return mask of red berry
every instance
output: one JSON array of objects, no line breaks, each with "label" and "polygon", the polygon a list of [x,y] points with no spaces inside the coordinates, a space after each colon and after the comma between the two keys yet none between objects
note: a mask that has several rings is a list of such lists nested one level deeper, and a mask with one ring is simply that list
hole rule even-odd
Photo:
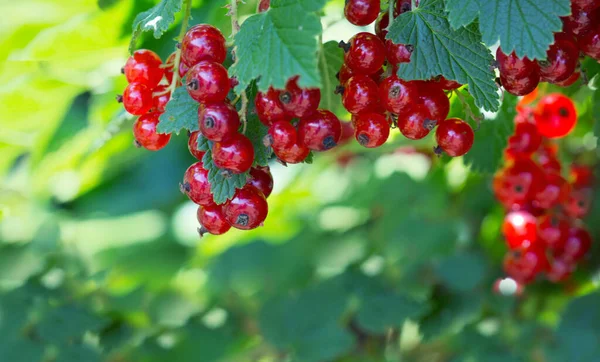
[{"label": "red berry", "polygon": [[152,89],[158,85],[162,79],[164,74],[164,69],[161,67],[162,61],[156,53],[150,50],[142,49],[134,52],[132,56],[127,61],[123,70],[128,83],[142,83],[150,89]]},{"label": "red berry", "polygon": [[528,59],[527,57],[523,58],[518,58],[513,51],[509,56],[502,52],[501,48],[497,48],[496,57],[501,76],[513,78],[521,78],[526,76],[531,73],[539,73],[539,68],[536,62]]},{"label": "red berry", "polygon": [[379,96],[377,84],[369,77],[364,75],[355,75],[348,80],[345,85],[342,97],[342,102],[347,111],[353,114],[376,111],[379,104],[378,96]]},{"label": "red berry", "polygon": [[440,86],[432,82],[416,82],[418,94],[418,102],[423,105],[428,110],[430,119],[432,119],[438,122],[445,120],[449,113],[450,107],[450,103],[448,98]]},{"label": "red berry", "polygon": [[153,104],[151,110],[153,112],[157,112],[162,113],[166,110],[166,106],[170,99],[170,92],[167,92],[168,87],[164,86],[158,86],[153,93]]},{"label": "red berry", "polygon": [[179,65],[179,75],[182,80],[186,75],[190,68],[187,64],[182,61],[184,60],[182,60]]},{"label": "red berry", "polygon": [[439,123],[436,132],[436,140],[440,148],[450,156],[454,157],[461,156],[468,152],[472,147],[474,140],[474,133],[472,128],[465,122],[457,118],[450,118]]},{"label": "red berry", "polygon": [[266,93],[258,92],[255,101],[255,108],[260,121],[267,126],[270,126],[272,123],[280,121],[290,121],[291,117],[286,113],[280,100],[281,91],[276,90],[271,87]]},{"label": "red berry", "polygon": [[166,63],[165,64],[166,68],[164,68],[164,75],[167,80],[168,83],[171,84],[173,78],[173,74],[174,70],[173,70],[175,59],[177,53],[173,51],[167,59]]},{"label": "red berry", "polygon": [[556,93],[543,97],[538,103],[534,113],[534,117],[539,131],[543,136],[550,138],[560,138],[565,136],[572,131],[577,121],[577,113],[572,100],[566,96]]},{"label": "red berry", "polygon": [[539,218],[538,223],[537,235],[543,245],[550,249],[558,250],[563,248],[567,238],[570,227],[569,223],[567,219],[557,214],[548,214]]},{"label": "red berry", "polygon": [[504,260],[504,269],[508,276],[520,283],[526,284],[533,281],[538,274],[545,271],[549,268],[549,263],[543,248],[537,247],[533,247],[525,250],[515,250],[508,253]]},{"label": "red berry", "polygon": [[570,77],[563,81],[554,83],[556,85],[562,87],[567,87],[572,85],[580,78],[581,74],[579,71],[575,71]]},{"label": "red berry", "polygon": [[516,207],[522,207],[526,205],[540,189],[545,176],[543,172],[534,162],[527,158],[521,158],[517,158],[505,169],[496,174],[493,181],[493,187],[496,198],[508,209],[512,209]]},{"label": "red berry", "polygon": [[221,102],[225,100],[230,89],[230,82],[227,71],[222,65],[214,62],[201,62],[192,67],[188,72],[186,76],[186,83],[188,92],[192,98],[201,103]]},{"label": "red berry", "polygon": [[152,93],[151,89],[141,83],[130,83],[125,89],[123,95],[120,99],[122,102],[124,107],[127,112],[133,115],[142,115],[146,113],[151,109],[153,104]]},{"label": "red berry", "polygon": [[594,177],[593,170],[588,166],[583,165],[573,164],[570,169],[570,174],[569,178],[574,187],[579,188],[591,187],[594,181]]},{"label": "red berry", "polygon": [[199,207],[197,213],[197,218],[202,227],[199,231],[201,236],[207,232],[214,235],[220,235],[226,233],[232,227],[227,221],[223,212],[221,205],[211,204],[213,205],[201,206]]},{"label": "red berry", "polygon": [[353,36],[350,40],[344,58],[346,63],[354,72],[366,75],[374,74],[381,68],[385,60],[385,48],[383,42],[375,35],[364,31]]},{"label": "red berry", "polygon": [[555,258],[550,265],[549,269],[546,276],[549,281],[556,283],[564,281],[568,279],[574,270],[575,266],[572,262],[558,258]]},{"label": "red berry", "polygon": [[198,138],[200,135],[200,131],[196,131],[191,133],[189,138],[188,141],[188,148],[191,154],[197,159],[201,161],[203,159],[205,152],[203,151],[198,150]]},{"label": "red berry", "polygon": [[388,33],[387,28],[389,25],[389,12],[385,12],[380,14],[376,20],[374,27],[375,27],[375,34],[384,42],[385,42],[385,38],[387,34]]},{"label": "red berry", "polygon": [[520,96],[524,96],[529,94],[535,90],[538,85],[540,80],[540,76],[538,70],[519,77],[508,77],[501,73],[500,80],[502,85],[506,91],[514,95]]},{"label": "red berry", "polygon": [[156,128],[159,122],[160,113],[156,112],[148,113],[141,116],[137,119],[133,127],[133,131],[135,139],[138,144],[146,149],[153,151],[156,151],[165,147],[170,140],[171,136],[170,134],[161,134],[157,133]]},{"label": "red berry", "polygon": [[240,125],[240,119],[235,107],[227,102],[219,102],[217,103],[210,103],[205,105],[201,105],[198,110],[198,122],[200,132],[209,140],[219,142],[232,135],[236,134]]},{"label": "red berry", "polygon": [[338,71],[337,77],[341,85],[344,86],[349,79],[354,75],[351,70],[346,64],[342,64],[342,68],[341,66],[339,73]]},{"label": "red berry", "polygon": [[377,113],[365,113],[357,116],[355,133],[355,137],[360,144],[365,147],[370,148],[378,147],[385,143],[389,136],[390,130],[390,126],[385,116]]},{"label": "red berry", "polygon": [[208,170],[205,170],[201,161],[193,164],[187,169],[184,175],[184,180],[181,186],[182,190],[189,198],[193,202],[202,206],[208,206],[214,204],[214,202],[211,191],[211,187],[208,178]]},{"label": "red berry", "polygon": [[574,73],[578,63],[579,57],[579,50],[574,41],[562,38],[557,38],[554,44],[551,45],[548,51],[546,60],[539,62],[540,66],[540,72],[541,80],[548,82],[555,83],[567,80]]},{"label": "red berry", "polygon": [[310,116],[300,119],[298,126],[298,141],[309,149],[317,151],[324,151],[335,147],[341,138],[341,123],[337,117],[331,112],[327,110],[318,110]]},{"label": "red berry", "polygon": [[411,82],[406,82],[393,75],[383,80],[379,86],[379,96],[383,105],[387,111],[397,114],[401,114],[403,112],[412,104],[417,100],[417,88],[415,84]]},{"label": "red berry", "polygon": [[238,189],[232,199],[225,203],[223,209],[226,218],[230,225],[235,228],[245,230],[253,229],[261,225],[267,217],[268,211],[268,205],[265,197],[261,192],[251,185],[245,185],[242,189]]},{"label": "red berry", "polygon": [[571,2],[572,8],[576,8],[581,9],[588,11],[590,11],[600,7],[600,1],[596,0],[571,0]]},{"label": "red berry", "polygon": [[[401,14],[410,11],[411,11],[412,4],[411,6],[411,0],[396,0],[395,2],[394,13],[394,17],[396,17]],[[418,0],[414,2],[417,7],[419,4],[419,0]]]},{"label": "red berry", "polygon": [[264,12],[268,10],[270,6],[270,0],[259,0],[257,11],[259,13]]},{"label": "red berry", "polygon": [[271,193],[273,189],[273,178],[271,174],[270,170],[268,166],[264,167],[255,167],[251,168],[248,179],[247,184],[253,186],[263,194],[267,199]]},{"label": "red berry", "polygon": [[576,262],[582,259],[586,255],[590,248],[592,243],[592,238],[588,231],[582,227],[578,226],[574,226],[569,229],[566,241],[563,248],[554,253],[557,257],[567,261]]},{"label": "red berry", "polygon": [[549,209],[562,203],[567,200],[570,192],[569,184],[561,177],[559,173],[551,172],[545,173],[545,182],[540,187],[538,192],[534,195],[533,202],[536,207],[545,209]]},{"label": "red berry", "polygon": [[182,40],[181,47],[181,57],[185,63],[192,66],[204,61],[223,63],[226,58],[227,51],[225,43],[225,39],[220,31],[216,28],[208,24],[199,24],[189,29]]},{"label": "red berry", "polygon": [[423,138],[428,135],[431,130],[436,126],[437,122],[429,118],[429,111],[422,105],[416,104],[409,108],[404,112],[398,116],[397,124],[400,131],[407,138],[414,140],[418,140]]},{"label": "red berry", "polygon": [[305,146],[297,142],[290,147],[284,148],[273,148],[273,150],[278,159],[286,163],[292,164],[296,164],[304,161],[309,154],[310,150]]},{"label": "red berry", "polygon": [[264,142],[267,147],[271,147],[281,149],[292,147],[297,141],[297,133],[296,129],[290,122],[284,121],[279,121],[274,123],[269,127],[268,134]]},{"label": "red berry", "polygon": [[576,218],[581,218],[587,215],[591,207],[593,192],[591,188],[572,188],[564,207],[565,212],[570,216]]},{"label": "red berry", "polygon": [[444,90],[448,91],[460,88],[463,85],[453,80],[449,80],[442,76],[439,76],[433,81],[438,82],[439,87],[440,87]]},{"label": "red berry", "polygon": [[398,44],[394,43],[392,40],[388,39],[385,42],[386,53],[386,57],[389,63],[392,64],[406,63],[410,62],[410,58],[414,48],[412,45]]},{"label": "red berry", "polygon": [[361,26],[365,26],[370,24],[375,21],[380,11],[380,2],[371,0],[347,0],[345,4],[344,14],[347,20],[351,23],[355,25]]},{"label": "red berry", "polygon": [[587,33],[578,37],[578,47],[582,52],[596,60],[600,61],[600,26]]},{"label": "red berry", "polygon": [[512,156],[530,156],[539,148],[542,142],[542,137],[539,133],[537,128],[534,124],[528,123],[518,123],[515,128],[515,133],[509,138],[508,143],[507,152]]},{"label": "red berry", "polygon": [[502,228],[502,232],[510,249],[528,248],[537,242],[537,220],[533,215],[525,211],[514,211],[509,213],[505,216]]},{"label": "red berry", "polygon": [[553,149],[556,145],[547,143],[542,145],[536,154],[537,156],[537,162],[541,168],[550,173],[561,173],[561,166],[560,162],[557,157],[557,149]]},{"label": "red berry", "polygon": [[567,17],[562,18],[564,26],[563,27],[563,31],[572,34],[576,36],[582,36],[591,31],[598,22],[598,14],[594,11],[589,11],[576,7],[572,7],[572,14]]},{"label": "red berry", "polygon": [[285,90],[280,93],[279,98],[286,113],[291,116],[299,118],[308,116],[317,110],[321,96],[319,88],[300,88],[297,83],[298,77],[294,77],[287,82]]},{"label": "red berry", "polygon": [[[354,121],[350,121],[352,122],[341,122],[342,128],[342,133],[340,139],[341,140],[337,143],[340,145],[345,144],[351,140],[354,136],[355,134],[355,130]],[[353,118],[357,116],[352,116]]]},{"label": "red berry", "polygon": [[213,143],[212,154],[214,163],[218,168],[227,170],[233,173],[243,173],[249,170],[254,161],[254,148],[251,141],[245,136],[238,133],[236,133],[226,138],[222,141]]}]

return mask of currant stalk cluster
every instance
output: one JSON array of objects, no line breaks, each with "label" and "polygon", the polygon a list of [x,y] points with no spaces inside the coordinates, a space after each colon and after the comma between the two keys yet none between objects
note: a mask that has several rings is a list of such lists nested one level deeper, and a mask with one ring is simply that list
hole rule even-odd
[{"label": "currant stalk cluster", "polygon": [[565,87],[572,85],[581,77],[581,72],[578,68],[580,54],[589,56],[600,61],[600,1],[594,0],[571,0],[572,15],[562,18],[563,26],[563,31],[554,35],[554,42],[547,51],[546,59],[541,61],[531,60],[526,57],[520,58],[513,52],[508,55],[499,47],[497,51],[496,58],[500,74],[500,82],[506,91],[512,94],[520,96],[531,93],[540,82],[546,82]]},{"label": "currant stalk cluster", "polygon": [[509,249],[504,261],[504,271],[519,284],[526,284],[535,280],[538,275],[544,274],[549,281],[557,282],[566,281],[590,248],[593,239],[580,220],[589,211],[592,194],[593,175],[590,166],[572,164],[567,180],[561,175],[562,167],[558,157],[558,144],[551,140],[566,136],[577,123],[577,114],[572,100],[562,94],[549,94],[541,97],[534,108],[529,105],[536,97],[536,92],[522,100],[517,108],[518,114],[515,119],[515,132],[509,139],[505,154],[506,166],[494,176],[493,187],[495,196],[507,211],[502,227],[502,231]]}]

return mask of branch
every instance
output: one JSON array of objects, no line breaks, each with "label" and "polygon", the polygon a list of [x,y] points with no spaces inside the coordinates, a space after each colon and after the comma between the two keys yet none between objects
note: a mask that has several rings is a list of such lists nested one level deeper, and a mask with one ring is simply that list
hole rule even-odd
[{"label": "branch", "polygon": [[[191,13],[192,4],[192,0],[184,0],[184,13],[182,21],[181,26],[180,32],[176,40],[180,43],[183,39],[187,31],[189,20]],[[179,71],[179,67],[181,60],[181,51],[180,46],[178,46],[175,57],[173,65],[173,76],[172,81],[168,89],[172,96],[173,93],[176,88],[178,83],[180,79]]]}]

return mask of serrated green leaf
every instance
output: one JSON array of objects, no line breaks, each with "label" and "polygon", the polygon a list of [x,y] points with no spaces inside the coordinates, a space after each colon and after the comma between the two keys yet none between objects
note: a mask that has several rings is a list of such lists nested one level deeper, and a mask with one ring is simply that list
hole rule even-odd
[{"label": "serrated green leaf", "polygon": [[205,150],[206,152],[202,160],[204,167],[209,171],[208,178],[215,203],[222,204],[233,197],[236,189],[243,187],[246,183],[248,175],[247,173],[226,175],[214,163],[212,159],[212,142],[208,141],[202,137],[198,136],[199,144],[202,142],[207,145],[198,148],[201,150]]},{"label": "serrated green leaf", "polygon": [[135,48],[137,39],[142,32],[149,31],[153,31],[154,37],[158,39],[163,33],[169,29],[170,25],[174,23],[175,19],[175,14],[181,10],[183,0],[161,0],[159,4],[148,10],[137,15],[133,23],[133,33],[129,49],[131,53]]},{"label": "serrated green leaf", "polygon": [[486,266],[482,255],[471,253],[464,253],[451,256],[441,261],[437,268],[437,273],[443,284],[450,289],[459,292],[466,292],[472,290],[480,284],[485,276]]},{"label": "serrated green leaf", "polygon": [[444,11],[444,4],[442,0],[424,0],[419,7],[412,11],[400,15],[392,24],[387,37],[396,43],[409,44],[415,46],[409,63],[399,64],[398,77],[408,80],[429,79],[438,75],[442,75],[448,79],[455,80],[462,84],[468,84],[470,93],[474,97],[476,105],[489,111],[496,111],[498,107],[498,96],[494,73],[490,67],[493,61],[491,53],[481,42],[481,35],[476,28],[470,27],[453,30],[447,20]]},{"label": "serrated green leaf", "polygon": [[174,133],[178,134],[183,129],[191,131],[196,131],[199,129],[198,120],[198,113],[199,103],[190,97],[185,86],[181,86],[175,89],[169,102],[168,102],[164,113],[160,115],[160,121],[157,127],[157,133]]},{"label": "serrated green leaf", "polygon": [[472,148],[464,157],[465,162],[471,165],[471,169],[478,172],[487,173],[494,173],[500,165],[508,140],[514,129],[514,118],[516,115],[516,109],[517,97],[511,95],[505,92],[502,106],[495,119],[487,119],[482,121],[480,127],[475,133],[474,143]]},{"label": "serrated green leaf", "polygon": [[320,108],[328,109],[335,113],[337,110],[341,109],[341,97],[334,93],[336,86],[340,83],[336,76],[340,69],[343,63],[343,52],[342,50],[335,41],[329,41],[322,46],[319,52],[319,69],[322,79]]},{"label": "serrated green leaf", "polygon": [[[545,59],[547,50],[554,41],[553,33],[561,31],[562,27],[560,17],[570,14],[570,0],[447,0],[446,7],[448,13],[448,20],[454,29],[471,24],[476,18],[480,16],[479,26],[484,42],[491,46],[499,40],[502,48],[507,54],[514,50],[519,57],[527,56],[530,58]],[[480,19],[482,13],[484,18]]]},{"label": "serrated green leaf", "polygon": [[[268,127],[263,124],[258,118],[255,108],[254,100],[258,91],[254,82],[247,91],[249,101],[246,114],[246,120],[247,124],[245,134],[251,141],[254,147],[255,158],[254,165],[266,166],[267,165],[272,153],[272,149],[264,146],[263,139],[268,134]],[[238,111],[241,107],[241,101],[238,105]]]},{"label": "serrated green leaf", "polygon": [[257,79],[259,88],[262,92],[272,85],[277,88],[284,88],[286,82],[291,76],[299,75],[299,85],[303,87],[321,87],[321,79],[317,64],[317,35],[321,33],[322,29],[319,17],[314,13],[324,6],[325,1],[321,0],[272,0],[270,9],[266,12],[254,15],[248,18],[242,25],[234,40],[238,61],[230,69],[231,75],[237,77],[239,83],[235,88],[237,92],[248,87],[253,79]]}]

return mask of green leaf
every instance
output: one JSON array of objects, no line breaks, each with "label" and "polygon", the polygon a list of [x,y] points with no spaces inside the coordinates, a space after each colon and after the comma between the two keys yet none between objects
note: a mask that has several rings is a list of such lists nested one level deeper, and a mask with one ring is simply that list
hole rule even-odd
[{"label": "green leaf", "polygon": [[455,29],[471,24],[476,18],[480,16],[479,26],[484,42],[490,46],[500,40],[500,44],[505,53],[509,53],[514,50],[519,57],[527,56],[530,58],[545,59],[547,50],[554,41],[553,33],[561,31],[562,27],[560,17],[570,14],[570,0],[447,0],[446,7],[450,24]]},{"label": "green leaf", "polygon": [[514,130],[514,118],[517,114],[515,109],[518,98],[505,92],[502,106],[495,119],[487,119],[482,121],[480,127],[475,133],[474,143],[472,148],[464,157],[465,162],[471,165],[471,169],[478,172],[487,173],[494,173],[500,166],[507,143],[510,136]]},{"label": "green leaf", "polygon": [[90,362],[100,362],[102,359],[99,352],[93,349],[88,346],[75,344],[70,346],[61,348],[58,360],[62,362],[79,362],[83,361]]},{"label": "green leaf", "polygon": [[342,50],[335,41],[329,41],[322,46],[319,52],[319,69],[322,79],[320,108],[328,109],[334,112],[334,113],[342,108],[341,97],[334,93],[336,86],[340,83],[336,76],[340,69],[343,63],[343,52]]},{"label": "green leaf", "polygon": [[91,96],[91,93],[85,92],[76,97],[73,101],[71,107],[64,117],[60,124],[54,133],[46,149],[47,153],[56,152],[62,146],[73,139],[76,134],[84,129],[88,126],[88,122],[89,104]]},{"label": "green leaf", "polygon": [[148,10],[137,15],[133,23],[133,33],[129,49],[131,53],[135,48],[137,39],[142,32],[149,31],[153,31],[154,37],[158,39],[163,33],[169,29],[170,25],[174,23],[176,13],[180,11],[182,6],[182,0],[161,0],[159,4]]},{"label": "green leaf", "polygon": [[56,308],[49,309],[43,317],[38,326],[38,334],[45,340],[60,343],[65,343],[75,339],[81,339],[86,331],[97,331],[108,324],[108,320],[99,317],[91,313],[77,305],[66,305]]},{"label": "green leaf", "polygon": [[253,79],[259,79],[258,86],[261,91],[267,90],[271,85],[277,88],[284,88],[286,82],[291,76],[299,75],[299,85],[303,87],[321,87],[321,79],[317,64],[317,56],[318,46],[316,37],[321,33],[322,29],[319,17],[314,13],[324,6],[325,0],[272,0],[269,11],[251,16],[242,25],[234,40],[238,62],[230,68],[231,75],[237,77],[239,83],[236,87],[236,93],[248,87]]},{"label": "green leaf", "polygon": [[593,123],[594,134],[600,141],[600,89],[596,89],[593,96],[592,101],[592,116],[594,124]]},{"label": "green leaf", "polygon": [[[247,91],[248,98],[249,100],[247,112],[246,111],[247,125],[246,130],[244,134],[250,139],[254,147],[255,159],[253,164],[263,166],[267,165],[272,153],[272,149],[264,146],[263,139],[268,134],[268,127],[263,124],[258,118],[255,108],[254,100],[258,91],[254,82]],[[238,104],[238,111],[241,107],[241,101]]]},{"label": "green leaf", "polygon": [[569,303],[561,318],[557,334],[561,351],[564,353],[565,361],[575,362],[596,361],[600,353],[600,344],[597,343],[600,339],[600,310],[597,305],[600,305],[600,293],[596,292],[573,300]]},{"label": "green leaf", "polygon": [[481,315],[483,303],[483,297],[478,293],[467,293],[461,292],[454,294],[447,293],[438,288],[431,299],[435,304],[433,311],[421,320],[419,324],[420,331],[426,340],[434,340],[442,335],[446,333],[455,333],[462,330],[465,326],[478,319]]},{"label": "green leaf", "polygon": [[206,152],[202,160],[204,168],[209,171],[208,178],[215,203],[222,204],[233,197],[236,189],[243,187],[246,183],[248,175],[247,173],[226,175],[214,163],[212,157],[212,142],[207,140],[202,136],[198,136],[198,149]]},{"label": "green leaf", "polygon": [[427,311],[428,307],[427,303],[420,303],[409,298],[391,291],[383,291],[373,294],[367,294],[363,296],[362,305],[356,316],[358,323],[369,332],[377,334],[385,334],[390,327],[401,327],[406,319],[414,319],[419,317]]},{"label": "green leaf", "polygon": [[199,103],[190,97],[185,86],[179,86],[173,93],[171,99],[167,104],[165,112],[160,117],[160,122],[157,127],[157,132],[162,133],[178,133],[183,129],[191,131],[196,131],[199,129],[198,122],[198,113]]},{"label": "green leaf", "polygon": [[411,58],[411,62],[399,65],[398,76],[407,80],[429,79],[442,74],[445,78],[469,85],[469,92],[473,95],[476,105],[489,111],[496,111],[498,107],[498,96],[494,73],[490,67],[493,61],[491,53],[481,42],[481,36],[475,27],[462,28],[454,30],[450,27],[444,12],[444,4],[442,0],[422,0],[420,6],[414,10],[400,15],[392,24],[387,37],[396,43],[409,44],[415,46]]},{"label": "green leaf", "polygon": [[437,270],[438,277],[442,280],[443,284],[450,289],[459,292],[466,292],[472,290],[482,282],[485,275],[486,267],[483,256],[478,254],[468,253],[452,255],[445,259],[438,265]]}]

